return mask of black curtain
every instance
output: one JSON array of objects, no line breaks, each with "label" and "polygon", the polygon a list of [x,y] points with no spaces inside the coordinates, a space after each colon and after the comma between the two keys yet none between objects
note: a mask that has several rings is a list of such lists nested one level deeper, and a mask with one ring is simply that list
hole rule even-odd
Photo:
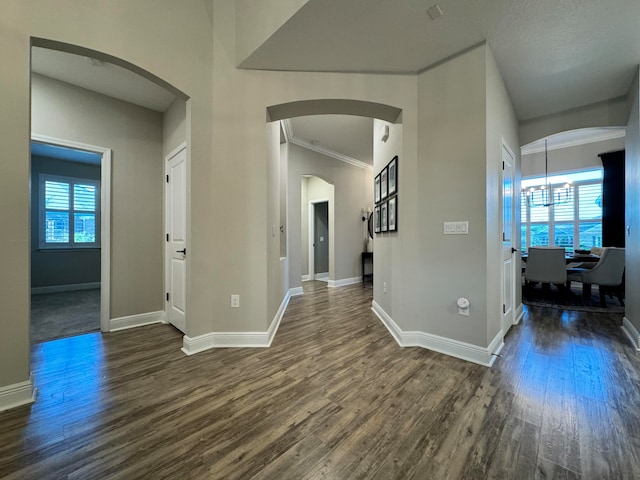
[{"label": "black curtain", "polygon": [[599,155],[602,161],[604,170],[602,203],[603,207],[603,217],[602,221],[603,233],[603,246],[610,247],[625,247],[625,150],[605,153]]}]

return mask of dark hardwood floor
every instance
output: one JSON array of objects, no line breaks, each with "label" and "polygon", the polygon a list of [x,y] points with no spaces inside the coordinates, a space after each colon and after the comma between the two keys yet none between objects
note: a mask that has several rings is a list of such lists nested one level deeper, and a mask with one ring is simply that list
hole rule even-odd
[{"label": "dark hardwood floor", "polygon": [[293,297],[271,349],[217,349],[186,357],[180,352],[181,334],[169,326],[158,325],[103,335],[95,333],[33,345],[33,368],[39,393],[36,404],[0,413],[0,478],[7,479],[432,479],[636,479],[640,478],[640,359],[620,332],[620,316],[529,307],[522,322],[511,330],[502,353],[491,369],[422,349],[399,347],[371,311],[371,290],[356,286],[328,290],[325,283],[307,282],[304,296]]}]

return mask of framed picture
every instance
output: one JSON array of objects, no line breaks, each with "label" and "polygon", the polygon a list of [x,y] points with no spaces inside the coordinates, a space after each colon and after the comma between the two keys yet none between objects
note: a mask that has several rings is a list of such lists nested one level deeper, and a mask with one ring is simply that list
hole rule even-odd
[{"label": "framed picture", "polygon": [[397,195],[388,200],[388,231],[397,231],[397,208],[398,204],[397,201]]},{"label": "framed picture", "polygon": [[381,199],[381,178],[380,174],[375,177],[374,190],[374,197],[375,203],[379,203]]},{"label": "framed picture", "polygon": [[388,202],[385,202],[380,205],[381,228],[381,232],[385,232],[388,231]]},{"label": "framed picture", "polygon": [[379,205],[374,208],[374,232],[376,233],[380,233],[381,224],[380,219],[380,211],[381,207]]},{"label": "framed picture", "polygon": [[398,156],[395,156],[388,165],[388,195],[390,196],[395,194],[398,190]]},{"label": "framed picture", "polygon": [[388,194],[388,167],[385,167],[382,171],[380,175],[381,179],[381,191],[380,200],[383,200],[387,198]]}]

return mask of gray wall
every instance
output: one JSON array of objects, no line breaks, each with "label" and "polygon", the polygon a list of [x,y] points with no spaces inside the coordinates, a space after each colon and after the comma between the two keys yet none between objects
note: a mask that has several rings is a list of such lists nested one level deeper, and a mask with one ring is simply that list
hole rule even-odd
[{"label": "gray wall", "polygon": [[162,117],[160,113],[101,95],[46,77],[34,74],[32,78],[32,133],[104,147],[112,149],[111,225],[111,293],[110,306],[112,318],[162,310],[164,306],[163,297],[163,198]]},{"label": "gray wall", "polygon": [[626,225],[630,227],[626,242],[626,290],[625,294],[626,298],[625,316],[635,327],[640,332],[640,296],[637,289],[640,284],[640,80],[637,73],[629,91],[630,102],[632,106],[627,127],[625,162],[625,170],[626,181],[625,192],[626,198],[625,219]]},{"label": "gray wall", "polygon": [[100,249],[58,250],[39,250],[39,207],[40,203],[39,174],[48,174],[97,180],[100,181],[100,166],[61,160],[33,155],[31,161],[31,288],[95,282],[100,282]]}]

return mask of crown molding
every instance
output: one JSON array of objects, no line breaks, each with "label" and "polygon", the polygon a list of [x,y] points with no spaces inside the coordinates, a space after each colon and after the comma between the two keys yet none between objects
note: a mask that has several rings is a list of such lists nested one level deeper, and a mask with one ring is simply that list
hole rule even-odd
[{"label": "crown molding", "polygon": [[[626,129],[620,129],[616,128],[608,131],[602,131],[587,138],[561,141],[547,147],[549,151],[573,147],[618,138],[625,137],[626,133]],[[544,152],[545,151],[544,144],[538,146],[539,140],[536,141],[522,147],[521,152],[522,155],[527,155]]]},{"label": "crown molding", "polygon": [[322,146],[318,144],[314,144],[303,139],[296,137],[293,131],[290,119],[286,119],[282,121],[283,129],[287,142],[298,146],[324,155],[360,168],[367,169],[365,170],[373,171],[373,166],[367,163],[348,156]]}]

